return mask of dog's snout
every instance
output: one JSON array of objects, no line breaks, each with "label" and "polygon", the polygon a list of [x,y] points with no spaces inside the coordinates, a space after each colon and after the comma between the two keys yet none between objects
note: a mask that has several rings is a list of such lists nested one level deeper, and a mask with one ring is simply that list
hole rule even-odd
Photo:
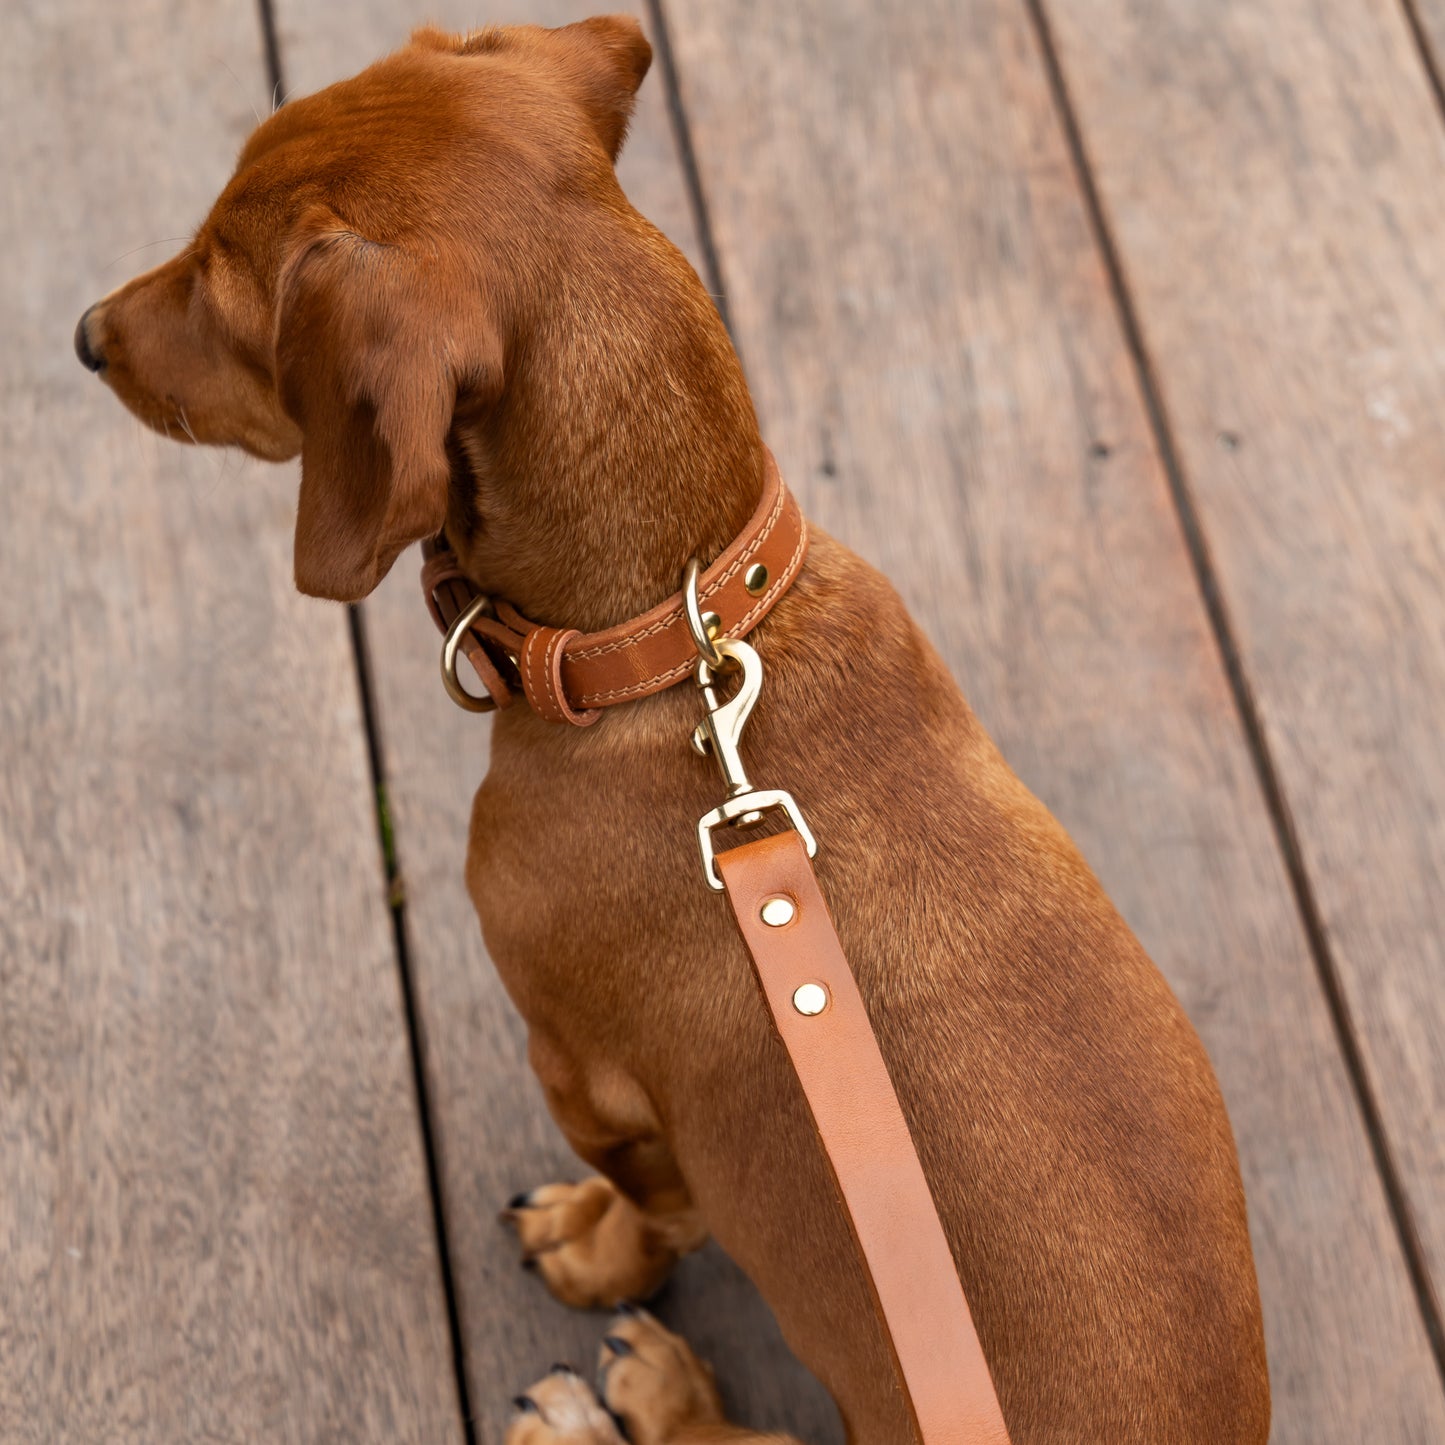
[{"label": "dog's snout", "polygon": [[90,372],[99,373],[104,370],[106,363],[105,358],[93,341],[92,318],[97,308],[92,305],[80,318],[74,334],[74,346],[79,360]]}]

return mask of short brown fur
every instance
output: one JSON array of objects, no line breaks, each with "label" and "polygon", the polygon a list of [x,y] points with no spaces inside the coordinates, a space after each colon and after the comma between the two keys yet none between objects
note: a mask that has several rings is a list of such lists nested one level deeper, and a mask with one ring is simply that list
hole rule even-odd
[{"label": "short brown fur", "polygon": [[[688,555],[714,556],[746,520],[761,488],[764,448],[738,361],[706,291],[680,254],[625,201],[612,168],[651,52],[634,21],[614,17],[552,31],[520,26],[456,38],[431,29],[354,79],[287,106],[259,128],[191,249],[106,298],[83,317],[76,345],[136,414],[156,428],[303,464],[294,565],[302,590],[349,601],[366,595],[407,545],[446,526],[472,579],[539,621],[593,630],[641,612],[672,592]],[[792,788],[824,843],[817,868],[908,1118],[988,1355],[1014,1442],[1263,1442],[1270,1406],[1259,1305],[1233,1139],[1209,1062],[1177,1003],[1058,824],[1011,774],[885,579],[816,531],[805,572],[754,636],[768,679],[746,743],[758,776]],[[536,1191],[507,1212],[546,1282],[571,1304],[609,1304],[654,1289],[675,1257],[713,1233],[761,1287],[794,1349],[832,1391],[855,1441],[903,1441],[909,1433],[868,1293],[794,1077],[766,1019],[724,902],[701,885],[691,822],[717,800],[717,778],[686,747],[700,701],[680,688],[618,709],[585,731],[542,722],[521,706],[497,716],[491,769],[474,806],[466,876],[492,956],[530,1031],[532,1060],[560,1127],[602,1179]],[[640,1391],[609,1366],[602,1390],[638,1442],[766,1438],[723,1424],[691,1353],[646,1316],[631,1314],[628,1360],[654,1352],[665,1389]],[[551,1377],[528,1396],[510,1439],[615,1441],[611,1420]]]}]

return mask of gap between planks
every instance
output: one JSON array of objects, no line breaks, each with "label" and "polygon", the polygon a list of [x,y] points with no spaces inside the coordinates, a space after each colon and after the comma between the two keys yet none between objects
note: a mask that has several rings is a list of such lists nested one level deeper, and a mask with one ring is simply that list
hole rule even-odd
[{"label": "gap between planks", "polygon": [[1404,17],[1442,119],[1445,120],[1445,82],[1430,39],[1428,30],[1420,13],[1419,0],[1400,0]]},{"label": "gap between planks", "polygon": [[[387,907],[391,918],[393,944],[403,1003],[418,1122],[423,1147],[439,1268],[446,1306],[454,1377],[465,1445],[478,1445],[466,1374],[464,1345],[441,1187],[441,1167],[425,1070],[423,1030],[407,943],[405,904],[398,877],[384,755],[381,739],[363,605],[348,605],[348,630],[359,703],[364,725],[378,846],[388,889]],[[286,102],[282,49],[271,0],[256,0],[265,67],[272,86],[273,112]]]},{"label": "gap between planks", "polygon": [[663,0],[646,0],[646,9],[658,57],[660,74],[667,100],[668,115],[684,176],[689,203],[706,272],[704,279],[735,349],[739,347],[732,323],[711,218],[682,97],[680,81]]},{"label": "gap between planks", "polygon": [[[1445,1385],[1445,1323],[1419,1235],[1362,1054],[1312,884],[1298,843],[1293,817],[1269,747],[1204,532],[1164,408],[1162,394],[1123,271],[1123,265],[1096,186],[1043,0],[1023,0],[1036,40],[1093,236],[1109,280],[1109,287],[1189,558],[1243,729],[1245,739],[1363,1122],[1441,1381]],[[1420,26],[1413,0],[1401,1],[1437,101],[1445,116],[1445,90]]]}]

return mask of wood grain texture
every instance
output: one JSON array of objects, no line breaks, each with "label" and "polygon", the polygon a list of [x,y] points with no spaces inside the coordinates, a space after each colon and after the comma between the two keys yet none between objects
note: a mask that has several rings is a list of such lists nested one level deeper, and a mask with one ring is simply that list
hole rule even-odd
[{"label": "wood grain texture", "polygon": [[[734,323],[772,446],[812,516],[887,569],[951,661],[978,711],[1019,770],[1070,828],[1186,1004],[1217,1064],[1240,1144],[1267,1318],[1279,1442],[1425,1441],[1445,1431],[1445,1404],[1396,1239],[1154,449],[1025,8],[1010,1],[774,5],[715,0],[666,7]],[[1174,164],[1181,187],[1140,219],[1159,240],[1156,303],[1181,281],[1167,262],[1175,212],[1218,195],[1218,177],[1193,175],[1187,131],[1156,153]],[[1208,360],[1231,389],[1251,388],[1256,406],[1270,389],[1242,343],[1226,344]],[[1164,96],[1175,69],[1132,53],[1097,109],[1125,113],[1128,86],[1153,73]],[[1076,22],[1102,49],[1139,6],[1076,6]],[[1118,167],[1163,125],[1139,115],[1117,122]],[[1310,438],[1296,434],[1275,466],[1302,479],[1323,460]],[[1250,328],[1288,328],[1254,296]],[[1208,243],[1221,255],[1233,250],[1233,210]],[[1247,172],[1253,152],[1236,142],[1221,152]],[[1197,10],[1201,50],[1218,7]],[[1257,42],[1273,56],[1292,48],[1280,35]]]},{"label": "wood grain texture", "polygon": [[[515,1241],[497,1222],[497,1212],[514,1192],[555,1178],[574,1179],[585,1173],[550,1121],[525,1057],[525,1033],[486,956],[462,876],[471,800],[486,768],[486,721],[461,712],[444,696],[437,671],[439,640],[420,600],[416,556],[405,556],[364,609],[406,902],[407,933],[422,1024],[434,1129],[442,1166],[451,1258],[463,1330],[471,1401],[482,1439],[499,1438],[511,1396],[561,1359],[590,1370],[607,1316],[575,1313],[552,1301],[536,1278],[519,1268]],[[656,1308],[714,1366],[732,1417],[760,1427],[791,1428],[815,1445],[842,1439],[835,1411],[823,1391],[789,1355],[765,1306],[740,1272],[713,1246],[683,1262]],[[353,72],[403,41],[410,27],[427,19],[462,31],[482,21],[563,24],[599,9],[585,3],[489,5],[483,14],[457,0],[400,7],[382,0],[349,6],[343,15],[325,0],[277,0],[278,25],[287,87],[301,94]],[[619,170],[634,202],[699,265],[699,248],[669,124],[660,68],[656,64],[642,91]]]},{"label": "wood grain texture", "polygon": [[1445,408],[1445,252],[1445,129],[1402,9],[1336,0],[1288,0],[1263,8],[1231,0],[1202,13],[1181,4],[1150,8],[1104,0],[1086,15],[1067,3],[1052,7],[1065,68],[1193,496],[1292,817],[1293,827],[1438,1298],[1445,1294],[1445,767],[1439,732],[1445,709]]},{"label": "wood grain texture", "polygon": [[296,597],[289,573],[296,476],[182,448],[145,433],[74,359],[69,336],[84,305],[178,245],[221,186],[256,105],[268,104],[254,5],[64,0],[5,13],[0,74],[7,142],[0,317],[0,456],[6,517],[0,536],[0,1276],[0,1438],[7,1442],[427,1442],[460,1439],[460,1420],[395,960],[383,895],[362,721],[343,614]]}]

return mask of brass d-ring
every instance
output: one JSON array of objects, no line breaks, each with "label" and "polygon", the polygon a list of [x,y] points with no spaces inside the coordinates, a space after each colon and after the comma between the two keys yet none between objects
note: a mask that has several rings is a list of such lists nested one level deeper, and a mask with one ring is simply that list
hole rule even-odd
[{"label": "brass d-ring", "polygon": [[497,703],[490,696],[479,697],[470,693],[457,676],[457,659],[462,640],[476,619],[487,610],[490,600],[486,595],[479,595],[459,614],[449,627],[444,640],[441,657],[441,674],[447,693],[458,706],[470,712],[483,713],[495,709]]},{"label": "brass d-ring", "polygon": [[715,646],[715,636],[720,627],[720,620],[715,613],[702,614],[700,603],[699,589],[700,561],[692,556],[686,565],[683,583],[684,608],[687,624],[693,641],[701,657],[713,668],[724,669],[727,661]]}]

